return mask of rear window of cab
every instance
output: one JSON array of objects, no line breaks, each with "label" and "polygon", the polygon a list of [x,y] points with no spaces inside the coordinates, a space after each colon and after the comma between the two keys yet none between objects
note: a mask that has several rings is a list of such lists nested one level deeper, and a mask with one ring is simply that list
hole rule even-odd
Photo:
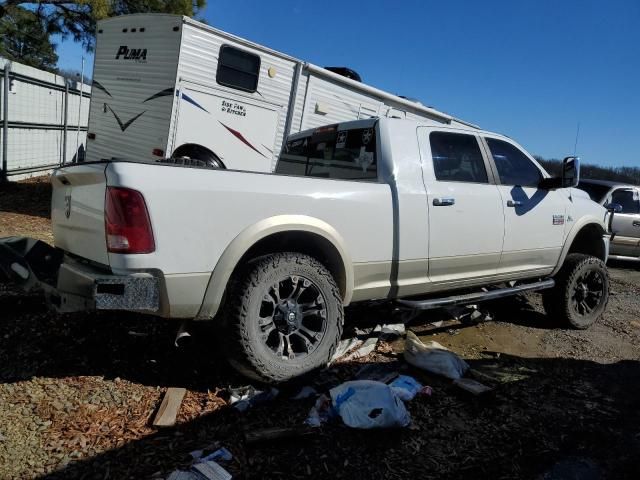
[{"label": "rear window of cab", "polygon": [[284,146],[274,173],[309,177],[345,180],[377,181],[378,177],[377,171],[376,136],[375,127],[348,129],[341,129],[337,126],[317,128],[312,134],[294,139],[288,141]]}]

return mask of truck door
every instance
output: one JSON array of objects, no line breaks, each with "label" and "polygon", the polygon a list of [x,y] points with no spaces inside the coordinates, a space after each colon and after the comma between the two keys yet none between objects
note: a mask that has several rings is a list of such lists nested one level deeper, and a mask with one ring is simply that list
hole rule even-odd
[{"label": "truck door", "polygon": [[537,188],[543,176],[541,169],[524,151],[514,144],[503,139],[485,137],[487,152],[492,158],[497,174],[504,212],[505,228],[503,251],[498,273],[505,273],[529,271],[533,273],[544,272],[556,266],[563,244],[568,198],[563,190],[544,190]]},{"label": "truck door", "polygon": [[478,138],[474,135],[449,131],[434,131],[422,127],[419,131],[424,180],[426,189],[429,213],[429,277],[432,282],[453,282],[494,275],[499,264],[504,232],[504,217],[500,194],[490,173],[487,160],[482,154]]},{"label": "truck door", "polygon": [[622,206],[622,211],[614,215],[612,226],[612,231],[616,233],[611,246],[611,253],[614,255],[640,257],[640,197],[637,189],[625,187],[626,188],[619,188],[613,191],[610,198],[606,203],[616,203]]}]

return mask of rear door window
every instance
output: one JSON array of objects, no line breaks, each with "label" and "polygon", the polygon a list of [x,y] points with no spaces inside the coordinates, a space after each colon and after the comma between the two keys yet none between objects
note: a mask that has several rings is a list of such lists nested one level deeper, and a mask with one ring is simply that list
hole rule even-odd
[{"label": "rear door window", "polygon": [[330,126],[317,129],[311,135],[288,141],[284,146],[276,167],[275,173],[330,179],[376,181],[378,177],[377,172],[376,133],[373,127],[340,130],[338,126]]},{"label": "rear door window", "polygon": [[483,183],[488,183],[488,177],[482,154],[476,137],[472,135],[444,132],[432,132],[429,136],[435,177],[439,181]]},{"label": "rear door window", "polygon": [[490,138],[486,138],[487,143],[491,152],[498,174],[501,183],[505,185],[513,185],[533,187],[537,187],[542,179],[542,173],[538,167],[532,162],[526,154],[512,144],[501,140]]},{"label": "rear door window", "polygon": [[255,92],[257,89],[261,62],[259,56],[243,50],[228,45],[224,45],[220,48],[216,78],[217,83],[229,87],[248,92]]}]

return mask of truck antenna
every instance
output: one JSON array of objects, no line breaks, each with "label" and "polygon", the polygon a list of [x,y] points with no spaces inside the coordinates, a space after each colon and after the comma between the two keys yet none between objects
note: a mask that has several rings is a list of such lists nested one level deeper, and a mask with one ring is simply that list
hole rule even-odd
[{"label": "truck antenna", "polygon": [[578,141],[579,137],[580,129],[580,121],[578,121],[577,125],[576,138],[575,136],[574,150],[573,155],[575,156],[576,154]]}]

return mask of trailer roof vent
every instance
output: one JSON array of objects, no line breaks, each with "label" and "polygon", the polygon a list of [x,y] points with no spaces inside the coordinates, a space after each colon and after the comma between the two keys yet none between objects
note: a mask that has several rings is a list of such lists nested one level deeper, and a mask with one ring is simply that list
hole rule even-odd
[{"label": "trailer roof vent", "polygon": [[349,68],[345,67],[324,67],[325,69],[350,79],[360,82],[362,82],[361,76],[355,71]]}]

